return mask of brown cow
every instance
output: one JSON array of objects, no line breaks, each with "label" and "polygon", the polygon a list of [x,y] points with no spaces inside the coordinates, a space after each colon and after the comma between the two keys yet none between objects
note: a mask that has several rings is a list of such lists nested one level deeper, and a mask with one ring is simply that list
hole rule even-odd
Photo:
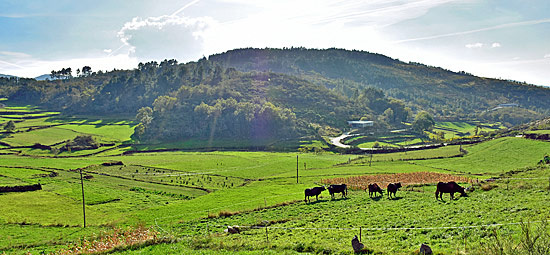
[{"label": "brown cow", "polygon": [[377,192],[381,195],[379,196],[383,196],[383,191],[379,186],[379,185],[375,183],[373,184],[368,184],[368,186],[366,190],[365,188],[365,192],[368,188],[369,196],[370,197],[372,197],[372,194],[374,194]]},{"label": "brown cow", "polygon": [[397,183],[392,183],[388,184],[387,188],[388,198],[391,199],[391,195],[393,192],[393,197],[395,198],[397,190],[402,187],[401,183],[399,182]]},{"label": "brown cow", "polygon": [[319,187],[315,187],[310,189],[306,189],[305,192],[305,203],[310,202],[309,196],[316,196],[316,200],[318,200],[318,197],[321,192],[325,190],[325,187],[323,186]]},{"label": "brown cow", "polygon": [[461,196],[467,196],[464,190],[464,187],[459,186],[456,182],[452,181],[447,183],[443,182],[438,182],[437,187],[435,194],[436,198],[437,201],[439,195],[439,197],[442,201],[442,194],[445,193],[449,193],[452,201],[454,198],[454,193],[459,192],[457,193],[461,193]]}]

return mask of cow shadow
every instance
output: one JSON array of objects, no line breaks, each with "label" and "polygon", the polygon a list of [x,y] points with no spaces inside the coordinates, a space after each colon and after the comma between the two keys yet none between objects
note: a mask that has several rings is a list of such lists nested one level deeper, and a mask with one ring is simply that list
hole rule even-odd
[{"label": "cow shadow", "polygon": [[331,200],[325,200],[327,199],[323,200],[319,199],[319,200],[312,201],[310,202],[306,202],[306,204],[310,205],[320,203],[325,203]]},{"label": "cow shadow", "polygon": [[390,200],[400,200],[404,198],[402,197],[395,197],[391,198],[387,198]]},{"label": "cow shadow", "polygon": [[384,197],[382,196],[378,196],[376,197],[370,197],[371,200],[378,201],[382,199]]},{"label": "cow shadow", "polygon": [[339,197],[341,198],[336,198],[332,199],[332,198],[329,200],[334,201],[346,200],[350,199],[347,197]]},{"label": "cow shadow", "polygon": [[461,200],[459,196],[458,199],[456,196],[455,198],[451,200],[452,199],[447,198],[449,199],[438,199],[436,200],[440,202],[441,203],[445,203],[443,204],[454,202],[452,201],[457,201]]}]

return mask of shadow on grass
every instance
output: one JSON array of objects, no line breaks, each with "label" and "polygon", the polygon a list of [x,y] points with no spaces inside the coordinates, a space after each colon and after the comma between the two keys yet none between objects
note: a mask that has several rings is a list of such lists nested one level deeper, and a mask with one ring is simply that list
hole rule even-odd
[{"label": "shadow on grass", "polygon": [[402,197],[394,197],[390,198],[387,199],[391,200],[400,200],[404,198]]},{"label": "shadow on grass", "polygon": [[94,125],[98,126],[117,125],[136,125],[137,123],[129,119],[123,118],[102,119],[95,117],[69,117],[61,116],[59,117],[52,117],[45,120],[45,122],[60,123],[70,124],[77,125]]},{"label": "shadow on grass", "polygon": [[382,199],[384,197],[382,196],[377,196],[375,197],[370,197],[371,200],[378,201]]},{"label": "shadow on grass", "polygon": [[341,197],[339,198],[331,198],[330,201],[337,201],[350,199],[347,197]]},{"label": "shadow on grass", "polygon": [[319,199],[319,200],[308,202],[306,202],[306,204],[311,205],[319,203],[325,203],[331,201],[329,200],[323,200]]}]

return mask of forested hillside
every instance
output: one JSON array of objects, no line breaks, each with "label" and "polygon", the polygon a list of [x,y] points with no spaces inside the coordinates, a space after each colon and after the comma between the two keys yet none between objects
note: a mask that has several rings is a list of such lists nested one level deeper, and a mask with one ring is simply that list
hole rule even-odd
[{"label": "forested hillside", "polygon": [[210,61],[204,60],[180,65],[174,60],[167,60],[160,63],[152,62],[141,64],[135,70],[116,70],[106,73],[99,72],[79,77],[71,77],[50,81],[36,81],[32,79],[8,79],[0,78],[1,93],[12,101],[37,105],[69,114],[113,115],[135,117],[140,123],[136,129],[135,138],[145,141],[173,141],[178,139],[220,137],[265,139],[297,137],[307,134],[314,134],[319,129],[328,127],[341,128],[346,126],[346,120],[364,117],[371,119],[379,117],[386,110],[392,112],[391,116],[380,121],[390,124],[397,124],[407,119],[409,113],[402,102],[388,98],[379,90],[373,88],[363,91],[357,98],[350,98],[299,77],[269,72],[241,72],[231,68],[224,68]]},{"label": "forested hillside", "polygon": [[[417,63],[406,63],[378,54],[360,51],[353,51],[338,49],[329,49],[323,50],[298,48],[288,49],[239,49],[211,56],[209,59],[224,66],[233,67],[243,71],[253,70],[278,72],[299,76],[320,84],[351,97],[368,87],[375,87],[383,90],[386,95],[402,100],[414,111],[426,110],[438,118],[457,118],[500,120],[514,124],[523,122],[550,114],[550,89],[517,82],[477,77],[463,72],[458,73]],[[485,113],[500,104],[513,103],[518,104],[521,109]]]},{"label": "forested hillside", "polygon": [[[378,127],[401,127],[403,121],[411,121],[414,114],[423,110],[440,119],[459,119],[499,121],[512,124],[526,122],[550,114],[550,89],[514,82],[482,78],[418,64],[404,63],[382,55],[365,52],[334,49],[321,50],[294,48],[290,49],[241,49],[211,56],[195,62],[180,64],[175,60],[140,63],[136,69],[92,72],[90,66],[73,78],[70,68],[51,72],[62,75],[53,80],[39,81],[34,79],[0,78],[0,96],[8,97],[10,101],[39,106],[68,114],[107,115],[136,119],[139,123],[134,138],[144,141],[172,141],[193,138],[206,138],[219,137],[257,139],[275,139],[294,138],[334,128],[341,129],[346,127],[346,120],[361,119],[374,120]],[[494,108],[502,103],[514,103],[520,107]]]}]

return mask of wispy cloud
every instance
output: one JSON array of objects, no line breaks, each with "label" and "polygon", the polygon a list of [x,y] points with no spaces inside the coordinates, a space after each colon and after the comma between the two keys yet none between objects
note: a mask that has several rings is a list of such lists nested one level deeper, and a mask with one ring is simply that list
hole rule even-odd
[{"label": "wispy cloud", "polygon": [[544,56],[545,59],[550,58],[550,53],[546,54]]},{"label": "wispy cloud", "polygon": [[199,2],[201,0],[194,0],[192,1],[179,9],[170,15],[173,16],[177,15],[189,7]]},{"label": "wispy cloud", "polygon": [[484,44],[482,43],[481,43],[477,42],[479,43],[467,44],[466,43],[465,47],[470,49],[475,48],[482,48]]},{"label": "wispy cloud", "polygon": [[476,33],[494,30],[514,27],[523,26],[534,25],[546,23],[550,23],[550,19],[540,19],[536,20],[517,22],[504,24],[483,28],[453,33],[449,33],[437,35],[422,37],[408,39],[395,41],[396,44],[409,42],[427,40],[443,38],[448,37],[458,36]]},{"label": "wispy cloud", "polygon": [[469,44],[467,44],[464,46],[469,49],[480,48],[488,47],[493,48],[497,48],[501,47],[501,44],[497,42],[495,42],[491,44],[490,45],[479,42],[475,43]]},{"label": "wispy cloud", "polygon": [[396,23],[421,16],[426,13],[432,8],[447,3],[452,2],[457,0],[426,0],[416,1],[412,0],[398,1],[387,1],[374,0],[370,1],[350,1],[354,4],[345,5],[345,8],[335,8],[342,5],[342,1],[335,1],[331,2],[323,1],[319,3],[315,2],[315,9],[324,3],[329,11],[327,15],[318,17],[317,24],[337,22],[342,23],[354,22],[373,25],[379,27],[387,26]]},{"label": "wispy cloud", "polygon": [[[19,69],[23,69],[25,67],[16,64],[0,60],[0,69],[7,70],[12,69],[10,68],[5,67],[8,66],[15,67]],[[6,66],[1,66],[4,65]]]}]

